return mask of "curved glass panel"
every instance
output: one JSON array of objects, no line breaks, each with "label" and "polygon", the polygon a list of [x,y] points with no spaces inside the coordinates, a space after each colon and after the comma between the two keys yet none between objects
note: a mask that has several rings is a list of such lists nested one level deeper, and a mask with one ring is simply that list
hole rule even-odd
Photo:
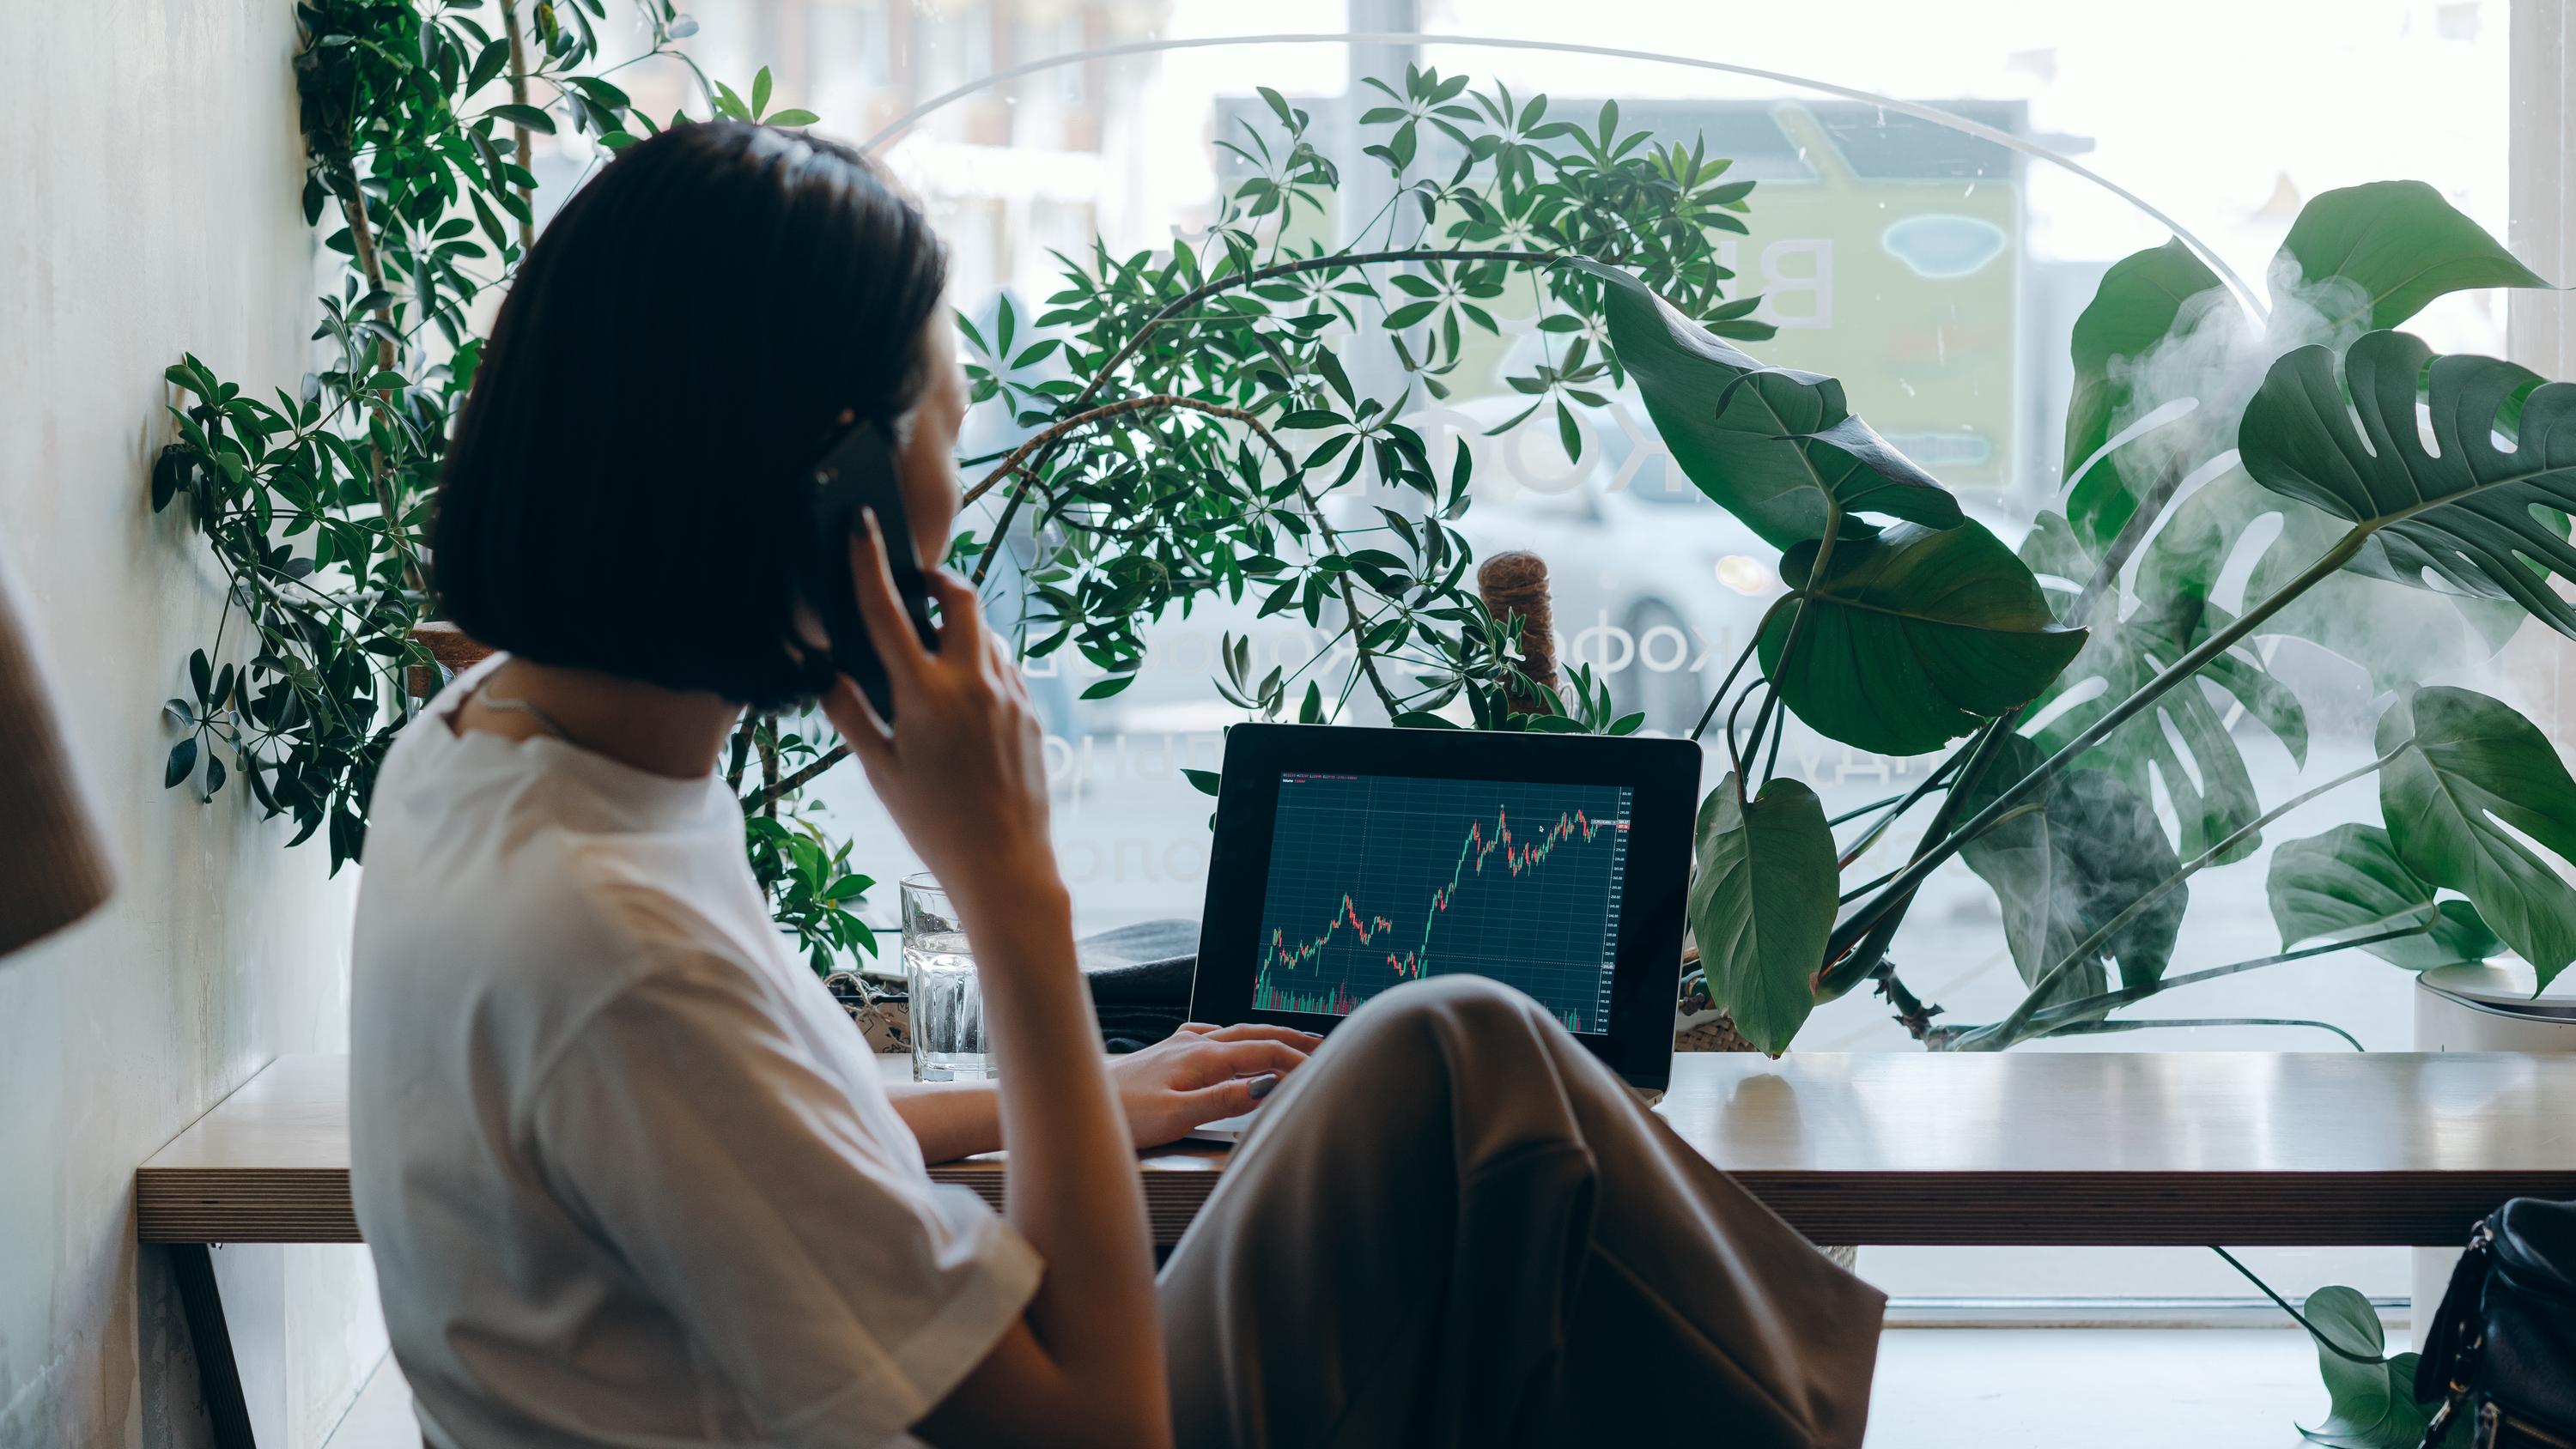
[{"label": "curved glass panel", "polygon": [[[1268,122],[1258,84],[1313,114],[1316,145],[1345,168],[1346,184],[1314,234],[1336,242],[1388,224],[1383,171],[1363,156],[1368,79],[1422,66],[1549,99],[1549,115],[1586,122],[1615,100],[1622,127],[1705,148],[1755,185],[1725,258],[1778,336],[1748,347],[1765,361],[1842,378],[1855,410],[1958,493],[1971,514],[2012,543],[2063,501],[2069,331],[2108,265],[2183,229],[2262,306],[2271,256],[2304,201],[2332,187],[2391,177],[2425,178],[2492,234],[2505,236],[2507,6],[2500,0],[2347,0],[2305,6],[2181,0],[2147,11],[2018,0],[1960,10],[1888,0],[1762,8],[1597,0],[1575,11],[1534,0],[1348,0],[704,0],[702,62],[722,76],[774,58],[781,98],[821,113],[823,132],[868,142],[926,202],[953,250],[955,305],[986,330],[1009,298],[1019,339],[1035,337],[1064,264],[1198,244],[1247,164],[1220,145]],[[1478,457],[1475,503],[1461,527],[1480,550],[1535,547],[1551,564],[1560,644],[1659,729],[1684,729],[1779,587],[1775,555],[1671,468],[1631,393],[1582,415],[1584,458],[1569,459],[1549,419],[1487,437],[1521,407],[1504,379],[1552,346],[1522,299],[1497,304],[1502,334],[1472,348],[1445,399],[1412,392],[1406,410],[1439,459],[1465,445]],[[1310,632],[1214,604],[1158,622],[1137,684],[1108,700],[1080,698],[1097,673],[1067,651],[1030,667],[1048,725],[1059,840],[1085,929],[1198,910],[1209,804],[1178,771],[1216,766],[1222,725],[1243,716],[1211,687],[1223,631],[1250,633],[1261,670],[1305,658]],[[2349,953],[2247,973],[2158,1002],[2164,1016],[2330,1019],[2375,1049],[2410,1043],[2409,976]],[[2260,646],[2305,704],[2312,739],[2303,769],[2273,735],[2216,696],[2262,801],[2272,804],[2367,759],[2382,679],[2300,638]],[[2021,997],[1993,890],[1955,863],[1930,881],[1901,942],[1906,982],[1959,1021],[1992,1021]],[[2175,969],[2237,960],[2277,948],[2261,858],[2195,878]],[[2531,705],[2441,600],[2353,624],[2407,642],[2409,677],[2467,683]],[[1908,788],[1931,761],[1873,756],[1797,727],[1781,758],[1838,812]],[[2024,1049],[2337,1048],[2333,1037],[2293,1028],[2237,1025],[2090,1037]],[[2444,298],[2408,325],[2438,350],[2503,353],[2504,307],[2497,293]],[[890,881],[913,867],[852,770],[824,790],[867,873]],[[1883,1004],[1861,992],[1818,1011],[1800,1050],[1913,1049]],[[2243,387],[2296,332],[2277,332],[2269,352],[2163,356],[2202,394]],[[2377,814],[2366,784],[2328,796],[2275,829],[2265,847]],[[1379,332],[1350,338],[1350,368],[1365,393],[1392,394],[1403,377]],[[970,426],[969,454],[1001,448],[1027,431],[991,405]],[[1328,40],[1226,41],[1252,27]],[[2221,583],[2222,602],[2241,602],[2249,562]],[[2170,782],[2156,780],[2153,803],[2172,826]]]}]

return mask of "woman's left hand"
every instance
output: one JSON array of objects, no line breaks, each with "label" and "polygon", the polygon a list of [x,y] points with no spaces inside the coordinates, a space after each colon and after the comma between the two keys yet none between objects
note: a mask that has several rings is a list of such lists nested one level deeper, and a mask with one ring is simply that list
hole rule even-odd
[{"label": "woman's left hand", "polygon": [[1190,1022],[1169,1038],[1143,1050],[1109,1060],[1109,1075],[1137,1147],[1150,1147],[1173,1141],[1202,1124],[1250,1111],[1323,1042],[1321,1036],[1277,1026],[1250,1023],[1223,1027]]}]

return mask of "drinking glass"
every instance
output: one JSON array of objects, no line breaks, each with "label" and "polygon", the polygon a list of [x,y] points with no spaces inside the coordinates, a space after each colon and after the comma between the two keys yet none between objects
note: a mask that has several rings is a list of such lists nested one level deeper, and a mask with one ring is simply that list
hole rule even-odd
[{"label": "drinking glass", "polygon": [[913,1073],[916,1082],[984,1081],[995,1075],[988,1051],[982,996],[971,948],[945,891],[928,875],[917,875],[901,881],[902,945],[908,991]]}]

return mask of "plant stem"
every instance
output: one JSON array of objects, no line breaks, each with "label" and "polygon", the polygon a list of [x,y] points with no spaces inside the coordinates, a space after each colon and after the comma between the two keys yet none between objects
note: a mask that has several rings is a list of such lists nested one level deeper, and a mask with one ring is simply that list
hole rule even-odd
[{"label": "plant stem", "polygon": [[2298,576],[2198,646],[2101,717],[2017,783],[2003,791],[1975,817],[1924,853],[1855,920],[1870,924],[1921,884],[1931,873],[2007,811],[2044,788],[2089,749],[2174,687],[2226,652],[2315,584],[2342,568],[2372,535],[2372,527],[2355,527]]},{"label": "plant stem", "polygon": [[[426,593],[427,581],[415,553],[399,530],[400,518],[388,477],[385,453],[369,425],[369,468],[371,485],[389,537],[401,552],[405,579],[413,589]],[[365,206],[364,194],[350,174],[339,197],[351,234],[353,254],[372,295],[387,291],[381,257]],[[397,331],[387,302],[379,302],[373,313],[381,330],[377,342],[377,371],[393,371],[397,363],[394,338]]]},{"label": "plant stem", "polygon": [[1034,482],[1034,468],[1025,460],[1050,448],[1066,434],[1092,423],[1143,411],[1181,408],[1247,424],[1292,472],[1296,466],[1292,455],[1253,413],[1245,409],[1175,394],[1153,394],[1092,408],[1052,424],[1011,451],[992,472],[965,492],[959,507],[971,505],[1013,473]]},{"label": "plant stem", "polygon": [[2313,946],[2191,972],[2050,1007],[2033,1015],[2032,1025],[2045,1028],[2061,1026],[2185,986],[2271,966],[2425,934],[2431,930],[2436,918],[2429,915],[2421,924]]},{"label": "plant stem", "polygon": [[1739,793],[1742,793],[1744,766],[1736,734],[1736,718],[1745,703],[1751,699],[1755,691],[1768,685],[1767,679],[1757,679],[1750,683],[1729,710],[1725,725],[1724,734],[1731,770],[1738,779]]},{"label": "plant stem", "polygon": [[[1911,898],[1910,889],[1906,895],[1882,898],[1866,913],[1838,923],[1829,941],[1826,956],[1813,981],[1818,1000],[1838,999],[1866,979],[1879,978],[1883,992],[1893,973],[1879,968]],[[2017,714],[1997,717],[1957,750],[1935,775],[1956,767],[1958,773],[1916,847],[1917,862],[1934,842],[1950,839],[1951,827],[2017,719]],[[1988,827],[2006,818],[2000,813]]]},{"label": "plant stem", "polygon": [[[1157,328],[1193,309],[1208,297],[1278,277],[1308,272],[1397,262],[1431,260],[1502,260],[1553,266],[1560,259],[1552,254],[1509,250],[1415,247],[1364,252],[1342,252],[1267,265],[1207,282],[1158,309],[1141,324],[1135,334],[1095,370],[1091,380],[1065,406],[1082,414],[1117,370],[1134,356]],[[1038,473],[1056,441],[1069,429],[1059,424],[1030,442],[1046,444],[1025,467],[1031,475]],[[1009,497],[993,532],[996,540],[1002,537],[1027,492],[1019,488]],[[1008,464],[972,488],[962,501],[973,503],[1010,471]],[[1014,461],[1033,451],[1026,444],[1012,456]],[[980,582],[989,561],[974,576]]]},{"label": "plant stem", "polygon": [[762,791],[750,804],[754,811],[774,813],[775,801],[799,790],[846,758],[850,754],[849,746],[844,741],[821,753],[806,765],[779,779],[773,771],[765,771]]},{"label": "plant stem", "polygon": [[763,787],[759,811],[764,817],[775,818],[779,792],[777,788],[779,761],[775,740],[771,733],[755,724],[753,728],[754,740],[759,757]]},{"label": "plant stem", "polygon": [[[1363,619],[1349,573],[1346,568],[1334,576],[1348,619],[1358,670],[1367,680],[1391,720],[1402,711],[1400,703],[1381,676],[1366,641]],[[1326,548],[1333,553],[1341,553],[1340,540],[1327,519],[1319,499],[1299,476],[1298,491]]]},{"label": "plant stem", "polygon": [[1774,612],[1792,597],[1784,596],[1772,604],[1757,623],[1746,646],[1739,654],[1720,684],[1710,697],[1709,703],[1688,737],[1695,742],[1702,737],[1738,676],[1755,653],[1761,635]]},{"label": "plant stem", "polygon": [[2336,1035],[2357,1051],[2367,1051],[2348,1031],[2331,1023],[2315,1019],[2251,1017],[2221,1017],[2217,1018],[2182,1018],[2083,1022],[2070,1024],[2045,1035],[2054,1036],[2105,1034],[2163,1028],[2246,1026],[2301,1027],[2323,1030]]},{"label": "plant stem", "polygon": [[2139,499],[2135,510],[2114,538],[2079,597],[2079,618],[2089,614],[2090,606],[2103,590],[2113,584],[2129,558],[2143,541],[2173,493],[2190,470],[2177,457]]},{"label": "plant stem", "polygon": [[[1822,584],[1826,567],[1834,561],[1834,540],[1842,531],[1842,507],[1830,491],[1824,495],[1824,534],[1816,542],[1816,561],[1806,569],[1807,584]],[[1806,588],[1789,596],[1798,601],[1798,612],[1788,616],[1788,636],[1780,639],[1780,671],[1785,674],[1798,657],[1798,640],[1806,631]],[[1744,754],[1762,753],[1762,731],[1770,727],[1773,706],[1780,702],[1780,686],[1775,682],[1769,695],[1762,696],[1762,710],[1754,714],[1754,735],[1744,746]],[[1780,713],[1780,734],[1788,734],[1788,709]],[[1734,731],[1728,728],[1728,750],[1734,745]],[[1777,741],[1772,741],[1772,757],[1778,758]],[[1762,636],[1754,632],[1754,643],[1762,643]],[[1761,775],[1770,781],[1770,766]],[[1814,471],[1814,463],[1808,463],[1808,471]]]},{"label": "plant stem", "polygon": [[2134,918],[2240,842],[2258,833],[2262,828],[2308,802],[2343,785],[2379,770],[2393,754],[2372,760],[2296,796],[2235,830],[2147,891],[2054,964],[2033,983],[2023,1002],[2000,1023],[1960,1037],[1955,1046],[1967,1050],[2000,1050],[2026,1038],[2046,994],[2072,969],[2095,954]]},{"label": "plant stem", "polygon": [[2376,1366],[2390,1361],[2377,1355],[2365,1355],[2346,1348],[2319,1329],[2265,1282],[2225,1249],[2214,1245],[2208,1245],[2210,1249],[2260,1290],[2277,1306],[2303,1328],[2311,1337],[2338,1356],[2352,1362]]},{"label": "plant stem", "polygon": [[[510,85],[513,102],[521,106],[528,105],[527,68],[523,35],[517,11],[518,0],[499,0],[500,11],[506,33]],[[525,185],[517,188],[522,210],[517,222],[521,252],[523,256],[532,248],[535,237],[532,190]],[[531,133],[524,123],[513,122],[514,160],[518,166],[531,172]]]},{"label": "plant stem", "polygon": [[1897,871],[1891,870],[1885,874],[1843,893],[1838,900],[1838,905],[1847,904],[1894,877]]},{"label": "plant stem", "polygon": [[1913,793],[1888,796],[1828,818],[1827,823],[1829,827],[1847,823],[1862,816],[1914,798]]},{"label": "plant stem", "polygon": [[1828,820],[1828,826],[1837,825],[1891,804],[1893,808],[1868,828],[1838,860],[1838,867],[1846,869],[1871,847],[1900,818],[1930,792],[1941,787],[1946,778],[1967,759],[1969,751],[1962,750],[1954,753],[1906,794],[1890,798]]},{"label": "plant stem", "polygon": [[1907,989],[1895,975],[1892,963],[1882,960],[1874,975],[1878,992],[1895,1008],[1897,1019],[1918,1042],[1930,1032],[1933,1018],[1943,1012],[1944,1008],[1927,1005]]}]

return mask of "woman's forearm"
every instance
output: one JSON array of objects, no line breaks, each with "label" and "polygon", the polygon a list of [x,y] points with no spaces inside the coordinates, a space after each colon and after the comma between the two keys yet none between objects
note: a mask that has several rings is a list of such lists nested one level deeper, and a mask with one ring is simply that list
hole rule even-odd
[{"label": "woman's forearm", "polygon": [[980,913],[959,902],[976,953],[999,1078],[999,1120],[1008,1151],[1006,1169],[1007,1216],[1047,1263],[1047,1274],[1027,1316],[1038,1341],[1096,1406],[1133,1430],[1132,1443],[1158,1444],[1168,1439],[1166,1396],[1149,1234],[1130,1135],[1107,1075],[1090,999],[1074,958],[1070,903],[1060,883],[1049,880],[1044,888],[1003,894],[1000,909]]},{"label": "woman's forearm", "polygon": [[988,1084],[927,1085],[895,1085],[888,1090],[896,1111],[918,1143],[926,1163],[942,1163],[1002,1147],[999,1100],[995,1088]]}]

